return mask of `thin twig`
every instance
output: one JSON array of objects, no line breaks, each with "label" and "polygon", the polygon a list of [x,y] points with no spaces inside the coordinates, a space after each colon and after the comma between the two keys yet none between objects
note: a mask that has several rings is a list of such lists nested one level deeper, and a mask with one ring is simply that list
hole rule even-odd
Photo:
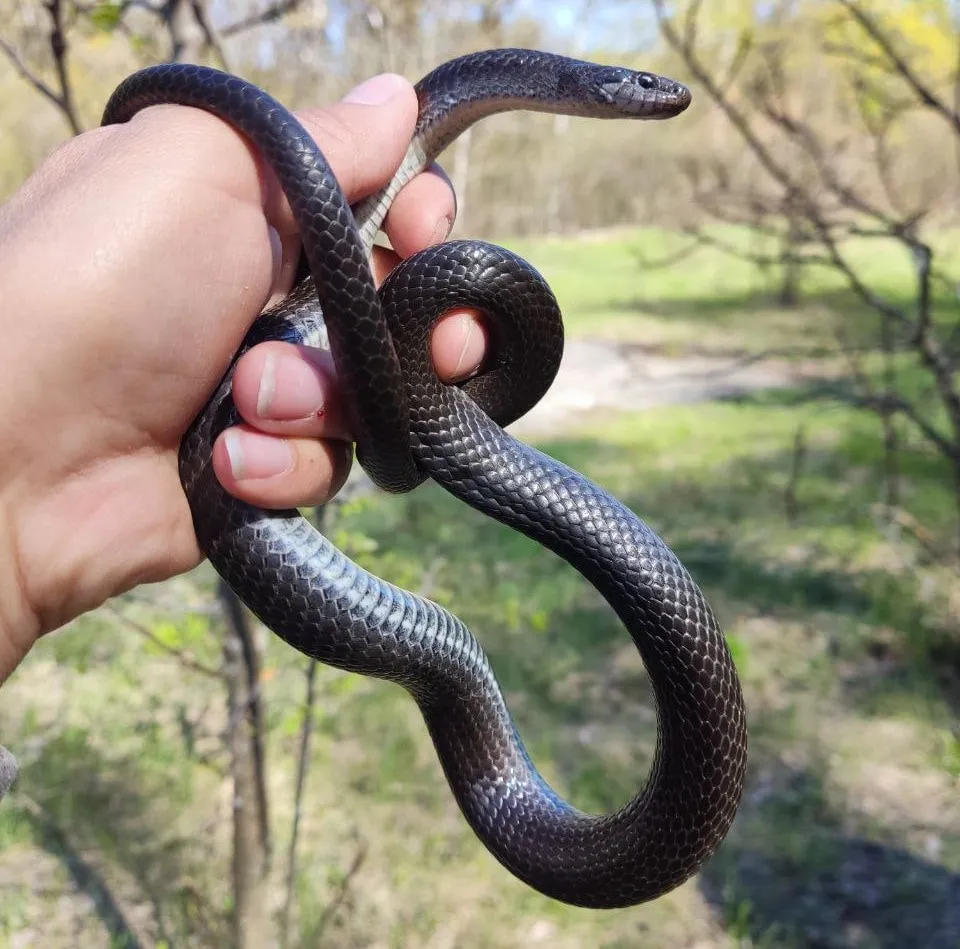
[{"label": "thin twig", "polygon": [[656,258],[647,258],[639,247],[633,250],[634,258],[645,272],[662,269],[670,268],[681,262],[686,260],[693,256],[701,247],[700,243],[696,238],[695,234],[691,234],[692,239],[690,243],[673,252],[669,252]]},{"label": "thin twig", "polygon": [[221,37],[229,37],[266,23],[276,21],[301,6],[303,0],[278,0],[262,10],[240,19],[224,27],[220,31]]},{"label": "thin twig", "polygon": [[[132,921],[135,917],[123,903],[101,869],[102,858],[98,852],[93,854],[85,847],[80,847],[73,831],[69,833],[47,808],[25,793],[18,791],[12,797],[12,803],[28,813],[46,836],[48,847],[59,854],[72,877],[75,886],[92,900],[96,912],[114,945],[121,945],[136,949],[145,949],[147,944]],[[83,826],[83,821],[74,823]]]},{"label": "thin twig", "polygon": [[201,0],[191,0],[191,5],[195,19],[203,34],[205,43],[214,53],[219,62],[221,68],[225,71],[232,72],[231,64],[222,41],[222,37],[210,19],[205,3]]},{"label": "thin twig", "polygon": [[315,684],[317,660],[309,659],[306,670],[306,690],[298,753],[293,818],[289,847],[285,897],[280,926],[280,949],[286,949],[289,944],[290,921],[294,895],[297,871],[297,849],[303,798],[309,761],[309,746],[314,720],[315,692]]},{"label": "thin twig", "polygon": [[800,424],[795,432],[790,474],[784,493],[784,502],[788,523],[795,525],[799,518],[799,508],[797,496],[798,486],[806,453],[806,434],[804,425]]},{"label": "thin twig", "polygon": [[68,46],[63,21],[63,10],[61,0],[47,0],[46,5],[51,20],[50,47],[59,82],[62,107],[74,134],[79,134],[82,130],[75,108],[72,85],[67,68]]},{"label": "thin twig", "polygon": [[82,130],[70,104],[55,90],[34,73],[23,58],[11,44],[0,38],[0,48],[23,79],[39,93],[46,98],[61,112],[74,134],[79,134]]},{"label": "thin twig", "polygon": [[350,865],[344,874],[332,898],[325,907],[305,944],[310,945],[318,945],[327,926],[335,917],[337,913],[348,897],[354,879],[359,872],[366,858],[368,851],[368,845],[366,840],[361,839],[358,848]]},{"label": "thin twig", "polygon": [[223,678],[220,670],[194,659],[190,653],[167,644],[154,633],[145,625],[121,612],[112,604],[108,603],[103,608],[107,613],[166,653],[176,658],[181,665],[205,676],[219,680]]},{"label": "thin twig", "polygon": [[801,265],[827,265],[831,260],[826,256],[821,254],[807,253],[799,253],[788,250],[772,254],[763,254],[742,249],[714,235],[710,235],[701,229],[689,227],[684,229],[684,233],[692,237],[697,244],[719,250],[728,255],[761,266],[786,265],[794,264]]},{"label": "thin twig", "polygon": [[260,658],[249,619],[242,603],[226,582],[221,580],[218,587],[218,593],[230,631],[228,635],[232,635],[240,644],[243,667],[246,677],[245,688],[253,754],[257,800],[257,813],[261,844],[266,862],[269,863],[272,847],[269,825],[269,812],[266,779],[265,719],[262,700],[260,674]]}]

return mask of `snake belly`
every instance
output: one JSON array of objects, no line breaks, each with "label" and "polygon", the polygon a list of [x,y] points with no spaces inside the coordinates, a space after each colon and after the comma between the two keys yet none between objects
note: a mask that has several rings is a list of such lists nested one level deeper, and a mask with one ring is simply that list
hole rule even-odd
[{"label": "snake belly", "polygon": [[[455,799],[481,842],[516,876],[549,897],[593,909],[626,906],[657,898],[690,877],[714,851],[730,827],[742,795],[747,745],[742,691],[724,637],[700,590],[668,546],[628,508],[577,472],[509,436],[502,428],[534,405],[553,381],[562,353],[562,321],[551,289],[529,264],[502,248],[476,241],[442,243],[404,261],[377,292],[367,261],[373,241],[395,195],[462,131],[485,115],[517,108],[604,118],[663,119],[684,111],[691,97],[682,85],[652,74],[588,63],[533,50],[490,50],[445,63],[418,83],[420,117],[405,159],[388,186],[351,210],[319,148],[288,111],[256,86],[209,68],[176,64],[148,68],[128,78],[111,97],[102,122],[123,122],[151,104],[174,103],[207,109],[247,136],[276,174],[296,218],[311,276],[254,324],[237,356],[267,338],[317,345],[329,340],[362,465],[376,485],[390,491],[410,490],[429,476],[472,507],[537,540],[571,564],[606,598],[639,648],[658,706],[658,743],[648,781],[623,808],[605,817],[584,813],[557,796],[527,755],[484,650],[463,623],[439,605],[375,577],[344,555],[296,511],[263,511],[227,495],[213,473],[210,450],[219,433],[239,420],[230,393],[232,366],[180,444],[180,474],[202,550],[239,597],[270,629],[301,652],[336,667],[401,683],[418,703]],[[445,311],[475,305],[491,323],[494,355],[480,375],[459,387],[441,385],[429,360],[430,331]]]}]

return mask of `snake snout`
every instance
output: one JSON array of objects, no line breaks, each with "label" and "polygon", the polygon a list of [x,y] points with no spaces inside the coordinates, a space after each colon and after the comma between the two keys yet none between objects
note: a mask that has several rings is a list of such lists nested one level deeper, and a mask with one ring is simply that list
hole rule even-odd
[{"label": "snake snout", "polygon": [[690,104],[692,100],[692,95],[689,89],[683,84],[673,80],[651,74],[639,74],[642,78],[638,79],[638,84],[649,92],[654,92],[657,103],[656,108],[651,110],[650,118],[659,119],[670,118],[684,111]]},{"label": "snake snout", "polygon": [[607,101],[613,104],[621,115],[644,119],[666,119],[678,115],[690,105],[692,96],[688,88],[679,82],[649,72],[622,70],[615,81],[605,81],[602,85]]},{"label": "snake snout", "polygon": [[692,93],[686,86],[678,82],[672,82],[671,87],[668,91],[667,96],[673,98],[676,104],[676,112],[673,114],[678,114],[686,109],[692,103]]}]

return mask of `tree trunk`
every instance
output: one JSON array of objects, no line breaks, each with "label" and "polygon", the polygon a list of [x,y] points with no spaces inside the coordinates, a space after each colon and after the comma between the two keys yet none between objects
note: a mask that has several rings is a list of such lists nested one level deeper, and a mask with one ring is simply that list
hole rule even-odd
[{"label": "tree trunk", "polygon": [[799,220],[788,206],[788,225],[781,254],[784,261],[780,286],[778,296],[778,304],[785,308],[795,308],[799,302],[801,269],[798,259],[802,244],[803,234],[803,229]]},{"label": "tree trunk", "polygon": [[225,585],[221,584],[221,600],[225,608],[227,627],[224,643],[224,666],[228,689],[229,742],[233,780],[233,843],[234,945],[237,949],[259,949],[270,944],[271,926],[268,898],[268,879],[270,856],[261,704],[259,700],[260,655],[241,604]]}]

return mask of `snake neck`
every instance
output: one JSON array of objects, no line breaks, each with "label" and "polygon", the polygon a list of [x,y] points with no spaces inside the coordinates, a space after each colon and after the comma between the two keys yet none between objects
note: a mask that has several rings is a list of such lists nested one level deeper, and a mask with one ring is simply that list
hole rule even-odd
[{"label": "snake neck", "polygon": [[[572,82],[566,94],[561,92],[563,75],[579,63],[565,57],[522,50],[494,50],[484,54],[476,54],[446,63],[428,74],[416,86],[419,108],[419,116],[411,143],[396,173],[386,187],[355,205],[353,210],[361,238],[369,252],[389,209],[400,190],[472,125],[489,115],[513,111],[533,111],[583,116],[594,114],[589,104],[574,94]],[[562,65],[564,70],[544,66]]]},{"label": "snake neck", "polygon": [[360,238],[369,255],[372,250],[375,239],[388,212],[400,190],[411,180],[427,167],[433,156],[426,152],[422,138],[415,136],[394,176],[384,188],[372,194],[352,207]]},{"label": "snake neck", "polygon": [[521,49],[498,49],[469,54],[444,64],[427,75],[416,87],[420,106],[420,115],[415,134],[423,137],[425,149],[432,158],[444,149],[456,136],[479,119],[498,112],[521,110],[605,119],[665,119],[681,113],[691,103],[690,91],[680,83],[654,74],[624,67],[599,64],[537,50]]},{"label": "snake neck", "polygon": [[601,118],[624,118],[627,114],[600,93],[600,88],[611,75],[626,71],[540,51],[523,49],[499,49],[468,55],[441,65],[422,79],[416,86],[420,110],[415,136],[422,138],[425,152],[432,158],[437,155],[467,128],[486,116],[507,111],[529,111]]},{"label": "snake neck", "polygon": [[521,49],[495,49],[468,54],[437,67],[416,85],[420,113],[412,141],[397,173],[386,188],[353,208],[363,242],[370,248],[396,194],[470,126],[489,115],[510,111],[528,111],[607,119],[666,119],[684,110],[690,102],[690,92],[678,83],[655,75],[621,67],[597,64],[537,50]]}]

